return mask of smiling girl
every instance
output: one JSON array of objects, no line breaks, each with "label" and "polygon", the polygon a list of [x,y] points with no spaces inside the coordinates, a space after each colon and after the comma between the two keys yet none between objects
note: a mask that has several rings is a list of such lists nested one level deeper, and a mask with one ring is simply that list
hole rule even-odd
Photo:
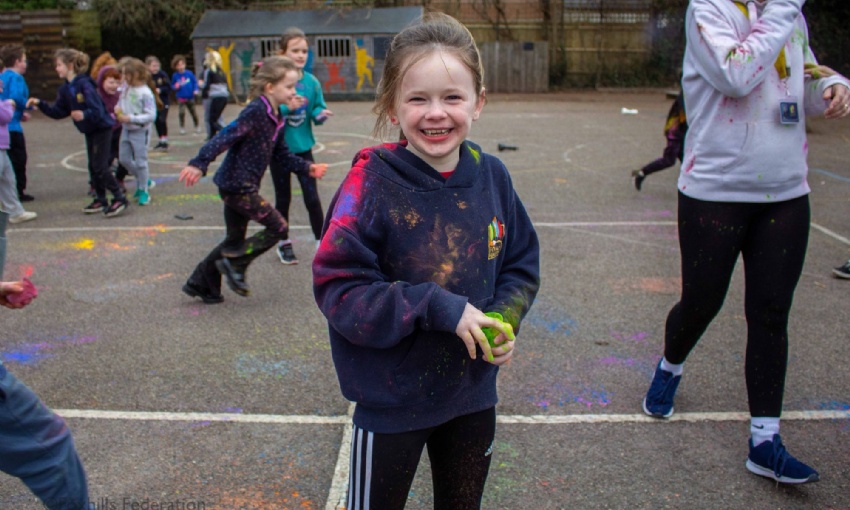
[{"label": "smiling girl", "polygon": [[[403,509],[423,449],[427,446],[432,470],[435,508],[479,509],[490,464],[495,433],[496,378],[500,368],[512,358],[515,336],[539,289],[539,245],[535,231],[503,163],[466,139],[484,104],[483,70],[474,40],[466,28],[448,15],[432,13],[397,35],[391,43],[373,111],[378,115],[375,134],[386,135],[390,125],[400,128],[403,141],[361,150],[332,201],[321,244],[313,263],[315,298],[329,325],[332,353],[343,396],[356,403],[351,447],[352,463],[348,508]],[[498,333],[490,344],[482,328],[495,328]],[[500,312],[505,322],[487,316],[484,312]]]}]

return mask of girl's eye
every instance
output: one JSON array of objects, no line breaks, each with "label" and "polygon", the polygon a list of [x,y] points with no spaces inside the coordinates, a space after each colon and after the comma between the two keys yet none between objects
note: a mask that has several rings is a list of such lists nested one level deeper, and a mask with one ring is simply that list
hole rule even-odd
[{"label": "girl's eye", "polygon": [[449,95],[451,96],[447,96],[447,100],[452,101],[457,101],[462,100],[462,97],[459,95]]}]

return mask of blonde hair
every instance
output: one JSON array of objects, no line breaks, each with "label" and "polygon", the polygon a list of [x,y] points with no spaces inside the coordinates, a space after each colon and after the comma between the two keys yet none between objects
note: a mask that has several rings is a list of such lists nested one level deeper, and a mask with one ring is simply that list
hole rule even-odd
[{"label": "blonde hair", "polygon": [[388,134],[390,123],[390,113],[396,106],[403,77],[410,67],[434,51],[446,51],[455,55],[471,72],[476,95],[481,96],[484,92],[484,71],[479,52],[473,37],[467,28],[451,16],[436,11],[424,15],[393,38],[387,53],[382,77],[377,87],[376,100],[372,110],[378,117],[372,134],[381,140]]},{"label": "blonde hair", "polygon": [[221,56],[218,51],[211,50],[206,53],[204,60],[204,65],[208,67],[212,71],[218,71],[222,67],[223,63]]},{"label": "blonde hair", "polygon": [[137,58],[131,57],[122,57],[117,63],[116,68],[123,74],[126,81],[130,86],[139,86],[147,84],[150,79],[150,73],[145,63]]},{"label": "blonde hair", "polygon": [[83,74],[88,70],[90,59],[87,54],[78,50],[70,48],[63,48],[55,51],[54,55],[55,59],[62,61],[75,75]]},{"label": "blonde hair", "polygon": [[249,100],[258,97],[262,95],[267,84],[274,84],[284,79],[289,71],[293,71],[297,73],[300,71],[296,64],[290,58],[282,56],[270,56],[253,65],[249,85],[250,89]]},{"label": "blonde hair", "polygon": [[161,66],[162,65],[160,60],[155,56],[151,55],[146,57],[144,62],[148,66],[154,62],[155,62]]}]

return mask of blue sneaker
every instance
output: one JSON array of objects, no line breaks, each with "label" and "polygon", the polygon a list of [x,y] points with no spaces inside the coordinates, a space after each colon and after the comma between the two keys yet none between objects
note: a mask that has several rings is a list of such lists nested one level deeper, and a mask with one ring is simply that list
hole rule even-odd
[{"label": "blue sneaker", "polygon": [[754,448],[752,439],[749,440],[749,454],[746,464],[747,469],[752,473],[772,479],[780,483],[791,484],[801,484],[819,481],[819,474],[815,470],[796,459],[788,453],[781,441],[779,434],[775,434],[772,441],[766,441]]},{"label": "blue sneaker", "polygon": [[646,414],[652,417],[659,418],[668,418],[674,413],[673,403],[673,399],[682,376],[675,376],[670,372],[661,369],[659,362],[649,389],[643,401],[643,409]]}]

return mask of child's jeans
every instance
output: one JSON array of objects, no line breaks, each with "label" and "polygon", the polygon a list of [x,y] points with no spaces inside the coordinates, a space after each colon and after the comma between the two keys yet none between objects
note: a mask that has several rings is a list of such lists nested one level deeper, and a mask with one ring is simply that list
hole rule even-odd
[{"label": "child's jeans", "polygon": [[84,470],[75,448],[71,434],[63,419],[49,410],[29,388],[14,377],[0,361],[0,470],[12,476],[19,477],[49,510],[81,510],[89,507],[88,488]]}]

